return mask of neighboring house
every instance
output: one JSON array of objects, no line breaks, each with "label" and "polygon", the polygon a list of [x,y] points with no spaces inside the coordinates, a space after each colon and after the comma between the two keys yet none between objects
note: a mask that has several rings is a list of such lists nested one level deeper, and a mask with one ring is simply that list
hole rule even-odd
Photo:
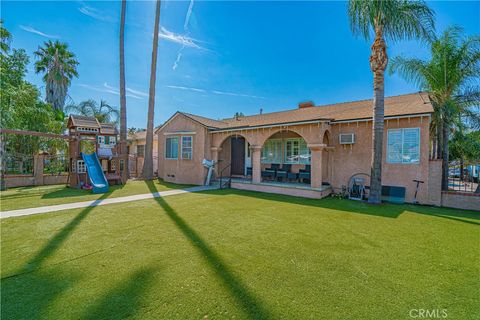
[{"label": "neighboring house", "polygon": [[[332,188],[338,190],[347,185],[351,176],[357,173],[370,173],[372,146],[372,100],[364,100],[315,107],[312,103],[303,103],[293,110],[216,120],[181,112],[177,112],[156,131],[158,138],[158,176],[167,181],[178,183],[203,184],[207,172],[202,163],[203,158],[217,161],[216,175],[240,177],[247,178],[243,180],[233,180],[232,187],[253,190],[320,198],[330,193]],[[417,179],[426,182],[419,187],[417,198],[421,203],[439,204],[441,172],[438,161],[429,161],[430,139],[429,127],[433,110],[426,93],[416,93],[385,98],[384,157],[382,171],[382,185],[406,187],[406,201],[413,201],[416,184],[413,180]],[[264,169],[284,167],[296,183],[274,183],[267,181],[269,172]],[[298,171],[309,172],[310,179],[299,179]]]},{"label": "neighboring house", "polygon": [[[146,141],[146,130],[140,131],[132,135],[128,135],[127,140],[128,149],[129,157],[129,168],[131,176],[140,176],[143,167],[145,147]],[[153,165],[154,172],[157,172],[158,168],[158,162],[157,158],[158,152],[158,136],[154,133],[153,148],[153,156],[154,160]]]}]

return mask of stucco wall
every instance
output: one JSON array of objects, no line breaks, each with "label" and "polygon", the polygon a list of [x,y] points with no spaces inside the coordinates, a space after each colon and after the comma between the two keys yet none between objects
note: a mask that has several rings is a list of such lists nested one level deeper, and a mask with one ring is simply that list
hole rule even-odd
[{"label": "stucco wall", "polygon": [[[330,136],[328,143],[329,151],[322,151],[322,181],[331,183],[334,189],[339,190],[343,185],[347,185],[350,177],[356,173],[365,173],[370,174],[372,139],[372,121],[363,121],[330,125],[326,123],[301,125],[282,128],[258,129],[232,132],[208,133],[203,126],[182,115],[174,117],[165,127],[158,131],[159,143],[158,155],[159,177],[171,182],[203,184],[206,171],[201,164],[203,158],[212,159],[211,147],[222,147],[217,157],[224,162],[219,165],[219,169],[230,163],[230,155],[231,149],[228,137],[235,135],[243,136],[252,145],[262,145],[268,138],[278,136],[277,132],[285,129],[295,132],[306,140],[307,144],[322,144],[327,142],[323,139],[326,131]],[[417,198],[420,203],[440,205],[437,194],[439,189],[434,187],[438,184],[438,176],[431,172],[429,164],[429,116],[389,120],[385,121],[384,143],[383,150],[382,185],[401,186],[406,188],[406,201],[412,203],[416,186],[414,179],[422,180],[426,183],[420,185]],[[416,164],[392,164],[386,162],[387,140],[388,129],[405,128],[416,128],[420,128],[420,162]],[[175,131],[195,131],[193,151],[193,160],[169,160],[164,157],[165,132]],[[354,133],[357,141],[352,145],[339,145],[339,133]],[[305,165],[294,165],[292,169],[296,171]],[[429,180],[432,180],[433,188]]]},{"label": "stucco wall", "polygon": [[480,194],[467,193],[457,192],[441,192],[442,197],[441,202],[442,206],[460,209],[472,210],[480,212]]},{"label": "stucco wall", "polygon": [[[206,128],[184,116],[179,114],[158,131],[157,130],[159,144],[158,145],[158,176],[166,181],[178,183],[203,185],[206,174],[206,170],[202,164],[202,160],[209,157],[205,157],[205,150],[209,144]],[[193,136],[192,155],[192,160],[181,159],[181,135],[170,135],[166,136],[165,133],[179,132],[180,131],[196,132]],[[179,136],[178,159],[165,159],[165,139],[172,136]]]},{"label": "stucco wall", "polygon": [[[399,186],[406,187],[406,202],[413,202],[416,185],[412,180],[416,179],[426,182],[419,187],[417,198],[420,203],[428,203],[429,153],[429,117],[420,117],[385,121],[384,141],[383,148],[382,179],[382,185]],[[334,188],[341,188],[342,185],[347,185],[350,177],[356,173],[366,173],[370,175],[372,142],[372,121],[364,122],[332,125],[332,137],[331,145],[334,146],[332,166],[333,178],[331,182]],[[386,162],[387,142],[387,135],[388,129],[403,128],[416,128],[420,128],[420,162],[417,164],[392,164]],[[339,133],[355,133],[356,142],[352,145],[339,145]]]}]

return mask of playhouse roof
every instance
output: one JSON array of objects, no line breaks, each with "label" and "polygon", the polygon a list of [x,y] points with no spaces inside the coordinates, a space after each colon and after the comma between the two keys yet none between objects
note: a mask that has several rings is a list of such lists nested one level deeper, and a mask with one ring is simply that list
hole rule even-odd
[{"label": "playhouse roof", "polygon": [[68,128],[75,127],[81,127],[96,128],[100,129],[100,124],[96,118],[95,117],[91,117],[79,115],[73,115],[73,114],[69,116],[69,118],[67,126]]}]

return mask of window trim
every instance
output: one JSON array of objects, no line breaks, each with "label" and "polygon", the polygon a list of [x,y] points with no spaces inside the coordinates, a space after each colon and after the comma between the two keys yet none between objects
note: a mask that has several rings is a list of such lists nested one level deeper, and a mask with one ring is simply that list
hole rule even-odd
[{"label": "window trim", "polygon": [[[385,159],[385,162],[389,164],[402,165],[416,165],[420,164],[421,160],[421,131],[420,127],[407,127],[405,128],[397,128],[387,129],[387,147]],[[418,132],[418,160],[414,162],[405,162],[403,161],[404,151],[404,134],[405,130],[411,130],[414,129]],[[401,161],[399,162],[390,161],[389,159],[390,147],[391,149],[389,142],[389,136],[391,131],[400,131],[401,133]]]},{"label": "window trim", "polygon": [[[193,158],[193,136],[189,135],[182,135],[181,138],[181,149],[180,147],[181,153],[181,159],[184,160],[192,160]],[[185,158],[183,157],[184,151],[184,138],[190,138],[190,156],[189,158]]]},{"label": "window trim", "polygon": [[[165,147],[164,158],[168,160],[178,160],[178,149],[179,145],[178,140],[179,140],[179,136],[167,136],[165,139]],[[177,156],[175,157],[168,157],[167,154],[167,140],[170,139],[177,139]]]}]

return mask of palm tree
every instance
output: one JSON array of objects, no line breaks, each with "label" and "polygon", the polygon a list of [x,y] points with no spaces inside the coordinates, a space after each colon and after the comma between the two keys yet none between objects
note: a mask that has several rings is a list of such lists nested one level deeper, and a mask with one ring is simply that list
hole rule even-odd
[{"label": "palm tree", "polygon": [[142,174],[145,179],[149,180],[153,179],[153,129],[154,115],[155,93],[156,71],[158,44],[160,12],[161,2],[160,0],[156,0],[156,8],[154,28],[153,46],[152,51],[151,69],[150,80],[149,97],[148,114],[147,125],[146,140],[144,158],[144,162]]},{"label": "palm tree", "polygon": [[127,134],[126,113],[125,73],[124,48],[125,19],[126,7],[126,0],[122,0],[121,11],[120,36],[119,50],[120,76],[120,137],[121,153],[124,154],[126,145]]},{"label": "palm tree", "polygon": [[63,111],[68,88],[70,85],[73,77],[78,77],[77,68],[79,62],[75,59],[75,55],[68,50],[68,45],[65,43],[48,41],[44,43],[44,47],[41,47],[34,53],[37,58],[35,65],[35,73],[44,73],[43,79],[46,84],[46,101],[51,104],[54,109]]},{"label": "palm tree", "polygon": [[384,122],[384,73],[388,63],[386,39],[394,41],[413,38],[430,39],[434,31],[434,14],[423,1],[399,0],[378,1],[372,0],[349,0],[348,12],[352,33],[363,36],[368,41],[373,35],[374,41],[371,47],[370,67],[374,77],[373,86],[374,91],[373,106],[372,158],[369,203],[381,203],[381,177]]},{"label": "palm tree", "polygon": [[464,37],[462,28],[456,27],[449,27],[439,39],[430,42],[430,48],[431,56],[429,60],[424,60],[399,56],[393,59],[390,69],[390,73],[397,72],[404,78],[415,83],[422,90],[427,90],[434,109],[430,130],[436,145],[434,152],[437,158],[442,158],[442,190],[448,190],[449,141],[453,130],[462,130],[462,126],[480,126],[480,116],[478,109],[480,102],[480,36]]},{"label": "palm tree", "polygon": [[69,114],[74,114],[92,117],[94,117],[101,123],[111,123],[116,124],[118,121],[119,114],[117,109],[115,107],[111,106],[105,101],[101,99],[100,105],[95,101],[91,99],[83,101],[78,104],[71,104],[66,106],[65,111]]}]

